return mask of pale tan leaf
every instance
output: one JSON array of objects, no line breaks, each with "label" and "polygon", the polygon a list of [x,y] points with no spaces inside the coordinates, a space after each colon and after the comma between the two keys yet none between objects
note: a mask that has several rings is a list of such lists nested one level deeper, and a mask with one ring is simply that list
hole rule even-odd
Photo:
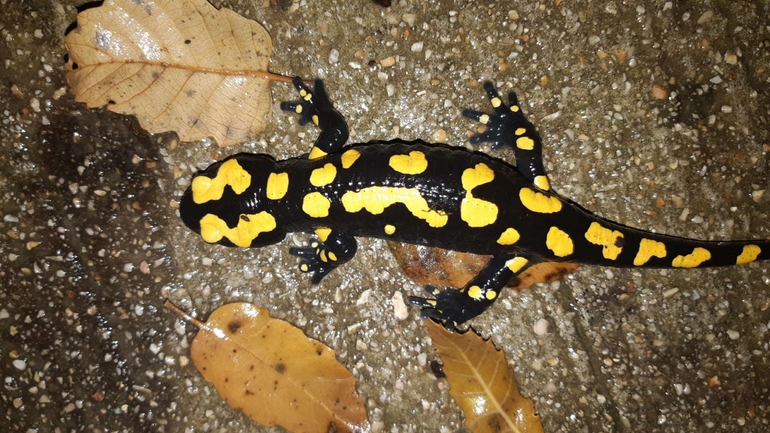
[{"label": "pale tan leaf", "polygon": [[191,345],[191,358],[205,379],[212,383],[220,394],[232,407],[242,411],[253,420],[267,426],[279,425],[292,432],[309,432],[326,433],[331,427],[340,432],[369,432],[370,428],[364,404],[355,389],[356,378],[335,359],[335,352],[319,342],[306,337],[301,330],[284,321],[270,317],[268,310],[245,303],[227,304],[214,311],[205,324],[191,317],[168,301],[165,306],[200,328]]},{"label": "pale tan leaf", "polygon": [[102,6],[88,9],[78,14],[78,26],[66,36],[65,42],[69,55],[67,78],[78,101],[84,102],[90,107],[106,105],[111,111],[135,115],[143,127],[151,132],[176,131],[183,142],[211,137],[221,146],[236,144],[256,135],[265,127],[271,112],[270,80],[291,81],[284,77],[267,72],[272,43],[269,34],[261,25],[225,8],[218,10],[205,0],[106,0]]},{"label": "pale tan leaf", "polygon": [[502,432],[521,433],[544,433],[539,417],[535,414],[533,402],[520,394],[517,388],[513,371],[508,366],[503,352],[497,350],[492,342],[483,339],[471,329],[463,334],[450,332],[430,320],[426,320],[425,324],[443,364],[443,370],[450,385],[450,393],[463,411],[466,421],[466,427],[474,433],[498,433]]}]

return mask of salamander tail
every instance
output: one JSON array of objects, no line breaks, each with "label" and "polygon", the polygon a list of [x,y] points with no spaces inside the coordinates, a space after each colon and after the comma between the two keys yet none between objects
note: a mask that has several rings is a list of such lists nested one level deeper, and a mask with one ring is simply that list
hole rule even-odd
[{"label": "salamander tail", "polygon": [[602,247],[598,252],[601,257],[596,264],[620,267],[688,268],[727,266],[744,264],[770,259],[770,240],[730,241],[706,241],[659,234],[631,228],[605,220],[594,220],[585,234],[585,240],[595,248]]}]

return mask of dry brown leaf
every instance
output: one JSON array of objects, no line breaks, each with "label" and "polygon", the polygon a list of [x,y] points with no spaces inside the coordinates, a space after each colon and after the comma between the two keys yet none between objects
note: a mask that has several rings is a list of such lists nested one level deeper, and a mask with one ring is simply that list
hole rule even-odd
[{"label": "dry brown leaf", "polygon": [[[474,254],[416,245],[393,242],[388,242],[390,249],[400,266],[409,277],[419,284],[439,286],[462,287],[478,274],[491,258],[491,256]],[[508,287],[519,289],[525,289],[534,284],[555,281],[579,268],[579,264],[559,262],[546,262],[533,265],[509,282]]]},{"label": "dry brown leaf", "polygon": [[184,317],[200,329],[191,344],[191,358],[206,380],[212,383],[220,394],[232,407],[241,410],[253,420],[267,426],[279,425],[292,432],[311,432],[326,433],[332,425],[338,432],[369,432],[370,428],[364,404],[355,390],[355,379],[349,371],[336,361],[335,352],[319,342],[306,337],[301,330],[284,321],[269,317],[269,311],[246,303],[227,304],[215,310],[204,324],[167,302],[166,306]]},{"label": "dry brown leaf", "polygon": [[519,433],[543,433],[543,428],[539,418],[535,413],[533,402],[529,399],[522,397],[517,388],[513,371],[508,366],[503,352],[497,350],[492,342],[484,340],[471,329],[463,334],[450,332],[432,321],[426,319],[425,324],[444,365],[443,370],[450,385],[450,393],[463,411],[466,419],[466,427],[474,433],[508,432]]},{"label": "dry brown leaf", "polygon": [[88,9],[78,14],[78,26],[66,36],[65,43],[69,56],[67,78],[78,101],[93,107],[105,105],[112,111],[135,115],[143,128],[151,132],[176,131],[183,142],[212,137],[223,147],[244,141],[263,130],[269,119],[272,107],[269,80],[291,81],[287,78],[267,72],[272,43],[269,34],[261,25],[225,8],[218,10],[205,0],[106,0],[101,6]]}]

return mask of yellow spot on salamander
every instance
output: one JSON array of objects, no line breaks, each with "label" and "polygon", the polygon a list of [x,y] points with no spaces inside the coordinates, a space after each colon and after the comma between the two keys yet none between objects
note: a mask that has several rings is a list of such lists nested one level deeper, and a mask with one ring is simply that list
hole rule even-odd
[{"label": "yellow spot on salamander", "polygon": [[473,168],[469,168],[464,171],[462,177],[462,185],[465,190],[469,192],[477,186],[491,182],[495,176],[494,171],[485,164],[483,163],[479,163]]},{"label": "yellow spot on salamander", "polygon": [[302,113],[303,109],[302,105],[297,105],[295,109],[295,112],[299,114],[300,113]]},{"label": "yellow spot on salamander", "polygon": [[337,261],[337,257],[336,256],[333,252],[329,251],[328,254],[328,256],[329,260],[333,261]]},{"label": "yellow spot on salamander", "polygon": [[319,124],[319,117],[317,115],[313,115],[312,118],[313,123],[318,126]]},{"label": "yellow spot on salamander", "polygon": [[397,172],[409,175],[419,174],[423,172],[427,169],[428,164],[424,153],[419,151],[413,151],[406,155],[394,155],[390,157],[389,162],[390,167]]},{"label": "yellow spot on salamander", "polygon": [[436,228],[446,226],[449,217],[443,212],[430,209],[427,202],[417,189],[413,188],[385,187],[374,186],[365,188],[359,191],[349,191],[344,194],[341,199],[343,206],[347,212],[354,213],[364,209],[370,213],[376,215],[380,214],[389,206],[396,203],[402,203],[414,216],[427,222],[429,226]]},{"label": "yellow spot on salamander", "polygon": [[388,224],[384,226],[384,231],[387,235],[391,235],[396,232],[396,227],[392,225]]},{"label": "yellow spot on salamander", "polygon": [[215,243],[220,241],[224,237],[237,246],[246,248],[250,246],[253,240],[257,238],[260,233],[270,232],[276,228],[276,221],[274,217],[265,211],[255,214],[247,214],[241,215],[238,224],[235,228],[230,228],[225,221],[213,214],[208,214],[201,219],[200,224],[201,229],[200,234],[206,242]]},{"label": "yellow spot on salamander", "polygon": [[479,122],[483,124],[487,124],[488,123],[490,119],[489,115],[485,114],[484,114],[480,116],[479,121]]},{"label": "yellow spot on salamander", "polygon": [[526,150],[533,150],[534,148],[535,143],[534,142],[531,138],[527,137],[519,137],[516,141],[516,145],[519,149]]},{"label": "yellow spot on salamander", "polygon": [[480,287],[476,285],[474,285],[470,287],[469,286],[467,295],[473,299],[478,300],[482,298],[482,291]]},{"label": "yellow spot on salamander", "polygon": [[463,173],[461,180],[462,185],[466,192],[466,196],[461,203],[461,219],[467,223],[470,227],[483,227],[491,224],[496,221],[498,213],[498,209],[497,205],[491,202],[473,197],[472,190],[476,187],[490,182],[494,179],[495,175],[493,170],[483,163],[479,163],[475,167],[466,169]]},{"label": "yellow spot on salamander", "polygon": [[333,182],[335,178],[337,173],[337,169],[334,165],[330,163],[326,163],[325,165],[312,171],[309,179],[311,184],[314,186],[319,187],[327,185]]},{"label": "yellow spot on salamander", "polygon": [[318,255],[320,259],[324,262],[328,262],[327,255],[326,257],[326,252],[325,250],[321,250]]},{"label": "yellow spot on salamander", "polygon": [[614,231],[604,227],[600,223],[593,221],[585,234],[586,240],[593,244],[598,245],[603,247],[602,253],[604,258],[611,260],[616,260],[619,255],[622,251],[622,244],[624,237],[622,233],[618,231]]},{"label": "yellow spot on salamander", "polygon": [[327,155],[328,154],[319,148],[314,146],[311,150],[308,159],[312,159],[310,160],[321,158]]},{"label": "yellow spot on salamander", "polygon": [[328,227],[320,227],[315,230],[315,232],[318,237],[322,242],[326,242],[328,238],[332,231],[332,229]]},{"label": "yellow spot on salamander", "polygon": [[548,178],[544,175],[540,175],[535,177],[533,183],[539,188],[546,191],[550,190],[550,184]]},{"label": "yellow spot on salamander", "polygon": [[544,194],[529,188],[522,188],[519,193],[519,197],[523,205],[528,209],[534,212],[541,213],[554,213],[559,212],[562,208],[562,203],[557,197]]},{"label": "yellow spot on salamander", "polygon": [[266,195],[268,199],[275,200],[283,198],[288,191],[289,181],[288,173],[271,173],[268,178],[266,186]]},{"label": "yellow spot on salamander", "polygon": [[498,244],[503,245],[511,245],[515,243],[520,239],[520,235],[518,231],[513,228],[507,228],[500,236],[497,241]]},{"label": "yellow spot on salamander", "polygon": [[494,203],[473,197],[469,192],[461,203],[461,219],[467,223],[469,227],[473,227],[475,228],[488,226],[496,221],[498,213],[498,207]]},{"label": "yellow spot on salamander", "polygon": [[230,159],[221,165],[215,177],[211,178],[204,176],[198,176],[193,179],[191,187],[192,188],[193,200],[196,204],[202,204],[212,200],[218,200],[222,197],[225,187],[229,185],[236,194],[241,194],[248,188],[251,183],[251,175],[245,170],[241,166],[236,159]]},{"label": "yellow spot on salamander", "polygon": [[516,129],[514,133],[516,136],[520,136],[526,133],[526,128],[525,128],[520,127]]},{"label": "yellow spot on salamander", "polygon": [[683,268],[693,268],[699,266],[704,262],[711,258],[711,253],[707,250],[700,247],[695,247],[693,252],[685,256],[678,256],[672,260],[672,267]]},{"label": "yellow spot on salamander", "polygon": [[496,298],[497,297],[497,293],[493,290],[487,290],[485,294],[486,299],[488,300],[492,300]]},{"label": "yellow spot on salamander", "polygon": [[354,149],[350,149],[342,154],[341,158],[342,168],[346,169],[350,168],[353,164],[360,156],[360,152]]},{"label": "yellow spot on salamander", "polygon": [[752,244],[744,246],[742,253],[737,257],[736,264],[740,265],[750,263],[756,260],[761,252],[761,247]]},{"label": "yellow spot on salamander", "polygon": [[327,217],[329,214],[330,203],[329,199],[319,192],[311,192],[303,198],[302,210],[311,217],[318,218]]},{"label": "yellow spot on salamander", "polygon": [[300,270],[303,272],[308,272],[309,270],[309,269],[308,265],[303,263],[303,264],[300,265]]},{"label": "yellow spot on salamander", "polygon": [[558,257],[565,257],[572,254],[574,251],[574,244],[568,233],[567,233],[556,227],[551,227],[546,238],[546,246]]},{"label": "yellow spot on salamander", "polygon": [[520,109],[520,107],[516,105],[512,105],[510,108],[511,111],[515,113],[519,111]]},{"label": "yellow spot on salamander", "polygon": [[658,241],[647,239],[642,239],[640,243],[638,252],[633,262],[634,266],[641,266],[647,263],[651,257],[663,258],[666,257],[667,253],[666,247],[664,243]]},{"label": "yellow spot on salamander", "polygon": [[502,104],[502,102],[500,98],[496,97],[491,100],[492,107],[497,108],[501,106]]},{"label": "yellow spot on salamander", "polygon": [[518,273],[522,269],[528,264],[528,259],[521,257],[516,257],[505,262],[506,267],[514,273]]}]

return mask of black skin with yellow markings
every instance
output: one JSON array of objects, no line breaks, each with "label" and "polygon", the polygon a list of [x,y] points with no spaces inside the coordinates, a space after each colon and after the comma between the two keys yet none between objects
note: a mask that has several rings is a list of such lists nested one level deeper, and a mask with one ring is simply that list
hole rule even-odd
[{"label": "black skin with yellow markings", "polygon": [[301,258],[300,269],[312,275],[313,284],[356,254],[356,236],[372,237],[494,256],[485,268],[462,289],[426,287],[429,298],[410,297],[408,302],[422,308],[421,316],[436,319],[450,329],[479,315],[497,299],[507,282],[528,267],[541,261],[558,261],[621,267],[705,267],[741,264],[770,258],[770,241],[704,241],[661,235],[627,227],[601,218],[552,192],[541,160],[542,143],[533,125],[522,115],[515,93],[510,93],[506,105],[489,82],[483,86],[494,108],[494,114],[465,110],[462,115],[485,124],[488,130],[471,138],[471,143],[491,142],[494,148],[508,146],[514,150],[518,163],[516,167],[482,153],[421,142],[391,141],[345,146],[349,131],[343,117],[334,109],[319,79],[311,91],[298,77],[293,81],[302,99],[281,104],[282,109],[300,114],[300,124],[315,123],[322,131],[308,157],[277,161],[267,155],[237,154],[216,163],[196,175],[181,202],[180,213],[185,224],[209,242],[229,246],[260,247],[281,241],[287,232],[314,232],[318,236],[306,247],[290,248],[290,253]]}]

